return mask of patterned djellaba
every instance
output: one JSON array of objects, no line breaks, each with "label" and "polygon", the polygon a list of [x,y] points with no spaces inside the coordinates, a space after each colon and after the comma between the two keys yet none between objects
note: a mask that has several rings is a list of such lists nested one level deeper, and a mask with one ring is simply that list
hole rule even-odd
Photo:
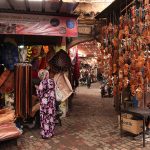
[{"label": "patterned djellaba", "polygon": [[16,117],[20,117],[25,119],[26,118],[31,114],[32,104],[32,72],[32,65],[28,63],[17,63],[15,66],[15,101],[16,113]]}]

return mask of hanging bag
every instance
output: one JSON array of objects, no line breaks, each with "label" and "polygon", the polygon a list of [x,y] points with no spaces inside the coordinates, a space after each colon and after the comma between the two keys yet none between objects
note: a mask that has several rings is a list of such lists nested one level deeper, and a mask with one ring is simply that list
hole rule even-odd
[{"label": "hanging bag", "polygon": [[61,101],[63,99],[63,95],[57,83],[58,80],[60,76],[60,74],[58,74],[58,76],[55,82],[55,89],[56,101]]},{"label": "hanging bag", "polygon": [[56,100],[59,101],[64,102],[72,93],[73,92],[72,87],[69,80],[68,79],[65,74],[66,73],[60,73],[56,75],[55,75],[54,79],[55,83]]}]

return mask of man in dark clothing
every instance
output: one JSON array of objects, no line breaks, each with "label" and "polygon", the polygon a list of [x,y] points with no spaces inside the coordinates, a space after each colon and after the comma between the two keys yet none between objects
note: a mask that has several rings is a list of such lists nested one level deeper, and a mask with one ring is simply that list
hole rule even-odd
[{"label": "man in dark clothing", "polygon": [[87,87],[90,88],[91,86],[91,74],[89,73],[87,77]]}]

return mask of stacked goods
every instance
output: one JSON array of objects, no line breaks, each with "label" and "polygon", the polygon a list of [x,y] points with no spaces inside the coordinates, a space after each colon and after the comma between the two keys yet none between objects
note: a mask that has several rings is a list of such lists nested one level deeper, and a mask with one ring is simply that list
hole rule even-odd
[{"label": "stacked goods", "polygon": [[17,128],[14,122],[15,120],[15,112],[13,110],[6,108],[2,109],[0,111],[0,141],[7,140],[7,139],[16,138],[20,135],[21,135],[21,131]]}]

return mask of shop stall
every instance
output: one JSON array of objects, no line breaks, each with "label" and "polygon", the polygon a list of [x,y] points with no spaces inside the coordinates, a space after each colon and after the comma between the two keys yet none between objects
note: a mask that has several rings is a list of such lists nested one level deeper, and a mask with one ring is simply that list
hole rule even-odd
[{"label": "shop stall", "polygon": [[[149,42],[150,37],[149,32],[150,34],[149,23],[149,2],[145,1],[145,3],[142,1],[136,1],[128,8],[126,8],[126,12],[124,16],[120,16],[119,25],[113,23],[116,21],[113,21],[107,25],[102,27],[100,33],[99,40],[102,44],[101,48],[104,55],[99,58],[103,60],[105,59],[101,57],[106,57],[110,58],[100,62],[102,67],[101,70],[105,69],[105,61],[107,65],[110,64],[108,68],[110,73],[106,72],[106,76],[109,78],[110,76],[110,83],[113,83],[114,87],[114,95],[121,94],[123,99],[127,100],[136,98],[138,102],[138,107],[145,107],[147,103],[144,94],[148,92],[147,88],[149,84],[149,56],[149,48],[150,40]],[[125,96],[125,99],[123,93],[129,91],[130,91],[130,98]],[[109,61],[109,63],[106,62]],[[116,18],[111,18],[114,19]]]},{"label": "shop stall", "polygon": [[[50,73],[50,77],[54,79],[57,89],[56,90],[56,96],[59,97],[60,109],[65,117],[67,110],[67,101],[68,97],[72,94],[72,87],[68,78],[68,71],[71,65],[71,62],[67,51],[65,48],[65,37],[73,37],[77,36],[77,25],[76,18],[65,17],[43,16],[22,14],[22,15],[17,14],[13,14],[1,13],[0,16],[0,83],[0,129],[1,127],[0,136],[0,141],[15,138],[21,135],[23,131],[21,127],[25,125],[31,127],[28,123],[33,123],[38,120],[38,115],[40,105],[39,100],[36,95],[35,85],[38,85],[40,81],[38,78],[38,71],[41,69],[47,69]],[[32,118],[37,119],[37,120],[33,120]]]},{"label": "shop stall", "polygon": [[[110,64],[108,68],[109,72],[106,72],[106,77],[110,80],[109,84],[113,85],[113,94],[115,98],[114,104],[117,111],[122,112],[130,113],[133,115],[120,115],[120,120],[124,123],[120,125],[123,129],[132,133],[135,128],[139,127],[136,134],[143,132],[143,138],[145,141],[145,134],[144,136],[145,130],[145,121],[140,120],[142,123],[143,131],[138,123],[133,127],[133,121],[138,122],[136,119],[135,114],[141,115],[145,120],[145,114],[150,114],[150,110],[148,111],[149,98],[147,98],[148,92],[149,92],[148,88],[150,84],[150,10],[150,6],[149,1],[140,1],[136,0],[131,3],[125,7],[125,11],[124,15],[121,15],[119,19],[119,24],[115,24],[115,15],[111,18],[112,22],[103,26],[100,30],[99,42],[101,42],[103,51],[104,53],[103,58],[107,53],[107,57],[110,56],[108,60],[101,62],[101,70],[105,69],[105,62],[108,61],[107,65]],[[130,126],[125,125],[126,120],[130,125]],[[142,144],[145,146],[145,143]],[[132,109],[132,111],[128,111]],[[142,113],[147,112],[144,114]]]}]

